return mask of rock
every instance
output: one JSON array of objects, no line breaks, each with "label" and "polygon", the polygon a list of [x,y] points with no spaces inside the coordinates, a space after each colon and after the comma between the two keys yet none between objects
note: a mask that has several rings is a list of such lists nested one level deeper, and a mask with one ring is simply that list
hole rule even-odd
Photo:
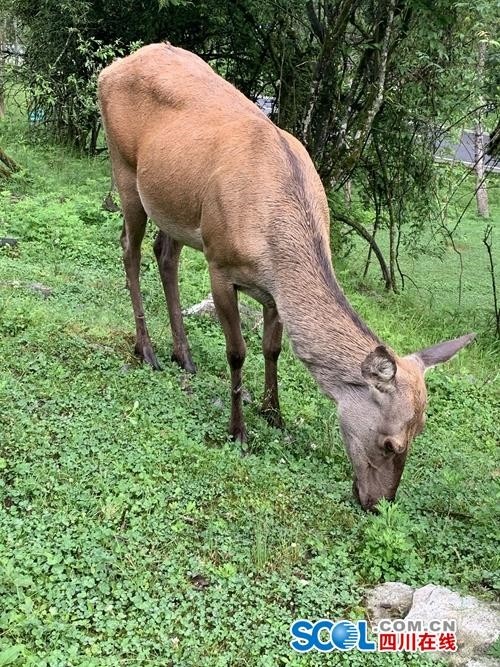
[{"label": "rock", "polygon": [[40,283],[34,283],[28,284],[28,289],[38,293],[45,298],[47,298],[52,295],[53,291],[52,288],[46,286]]},{"label": "rock", "polygon": [[496,658],[488,657],[482,657],[470,660],[467,662],[465,667],[500,667],[500,660]]},{"label": "rock", "polygon": [[443,652],[427,653],[428,656],[446,660],[456,667],[500,667],[500,659],[483,655],[500,637],[500,606],[493,603],[487,603],[470,596],[462,596],[446,588],[430,584],[415,590],[405,584],[398,582],[388,582],[376,587],[367,594],[365,601],[367,617],[371,624],[375,625],[382,619],[392,619],[421,620],[425,624],[433,620],[456,620],[458,649],[457,653]]},{"label": "rock", "polygon": [[186,373],[182,373],[179,378],[179,383],[182,391],[186,392],[187,394],[192,395],[193,391],[190,380],[191,380],[191,376],[187,375]]},{"label": "rock", "polygon": [[206,299],[182,311],[185,316],[208,315],[216,318],[216,312],[214,302],[211,294],[209,294]]},{"label": "rock", "polygon": [[[188,316],[199,316],[206,315],[217,319],[217,315],[214,302],[211,294],[209,294],[206,299],[202,300],[201,302],[183,310],[183,315]],[[243,324],[247,327],[254,328],[260,325],[262,318],[260,310],[246,303],[240,303],[239,308],[240,316]]]},{"label": "rock", "polygon": [[28,289],[32,291],[36,292],[46,298],[52,295],[53,289],[49,287],[37,282],[26,284],[16,280],[14,281],[0,282],[0,287],[10,287],[18,289],[20,288],[24,289]]},{"label": "rock", "polygon": [[218,410],[224,410],[224,403],[221,398],[217,397],[212,401],[212,405]]},{"label": "rock", "polygon": [[372,624],[376,624],[382,619],[403,619],[408,613],[412,605],[414,589],[406,584],[398,582],[387,582],[376,587],[367,594],[365,605],[367,610],[367,616]]},{"label": "rock", "polygon": [[414,591],[413,603],[406,619],[421,619],[425,621],[450,619],[455,619],[457,623],[457,634],[458,652],[451,654],[437,654],[438,657],[446,657],[452,665],[464,665],[473,657],[486,652],[500,635],[500,608],[496,605],[487,603],[470,596],[462,596],[446,588],[430,584]]},{"label": "rock", "polygon": [[249,391],[244,387],[242,387],[241,394],[242,398],[242,402],[246,404],[251,404],[252,402],[252,397]]},{"label": "rock", "polygon": [[18,238],[8,237],[0,237],[0,247],[8,246],[13,247],[17,246],[18,242]]},{"label": "rock", "polygon": [[198,573],[189,573],[188,576],[190,581],[194,587],[198,590],[203,590],[210,586],[210,580],[202,574]]}]

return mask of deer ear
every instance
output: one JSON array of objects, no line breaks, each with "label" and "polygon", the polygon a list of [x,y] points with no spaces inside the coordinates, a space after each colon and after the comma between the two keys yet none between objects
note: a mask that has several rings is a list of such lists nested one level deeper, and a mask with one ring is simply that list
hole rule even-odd
[{"label": "deer ear", "polygon": [[475,332],[455,339],[443,342],[410,355],[406,358],[416,361],[422,366],[425,371],[439,364],[447,361],[475,338]]},{"label": "deer ear", "polygon": [[388,391],[393,385],[397,367],[395,358],[389,350],[381,344],[366,356],[361,365],[361,372],[363,377],[367,382],[381,391]]}]

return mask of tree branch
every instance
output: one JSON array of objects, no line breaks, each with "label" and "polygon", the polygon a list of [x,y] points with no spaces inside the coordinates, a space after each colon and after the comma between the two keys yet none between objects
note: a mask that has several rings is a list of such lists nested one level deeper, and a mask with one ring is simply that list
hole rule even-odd
[{"label": "tree branch", "polygon": [[500,310],[498,304],[496,284],[492,247],[492,234],[493,230],[492,225],[489,224],[485,229],[484,235],[482,240],[487,250],[489,261],[489,266],[491,278],[494,306],[496,329],[496,336],[500,338]]},{"label": "tree branch", "polygon": [[333,212],[333,217],[343,223],[354,229],[357,233],[369,243],[379,262],[386,289],[389,290],[392,283],[389,270],[382,253],[378,245],[373,237],[363,225],[354,219],[347,216],[342,213],[337,212]]}]

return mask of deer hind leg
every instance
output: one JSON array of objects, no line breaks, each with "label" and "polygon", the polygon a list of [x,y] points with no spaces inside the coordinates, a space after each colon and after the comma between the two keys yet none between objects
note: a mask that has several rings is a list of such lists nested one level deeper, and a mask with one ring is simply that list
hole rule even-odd
[{"label": "deer hind leg", "polygon": [[182,244],[176,241],[161,231],[159,231],[155,239],[154,250],[158,265],[168,309],[173,340],[173,351],[171,359],[188,372],[195,373],[196,367],[192,360],[188,342],[184,327],[180,301],[178,281],[178,268],[180,253],[182,249]]},{"label": "deer hind leg", "polygon": [[264,324],[263,341],[263,354],[265,362],[265,379],[264,396],[261,410],[263,415],[269,424],[277,428],[283,428],[284,424],[280,410],[278,391],[277,366],[279,355],[281,351],[281,346],[283,327],[279,319],[278,310],[274,307],[264,306],[263,311]]},{"label": "deer hind leg", "polygon": [[229,432],[234,441],[245,442],[246,434],[242,406],[242,395],[241,370],[245,359],[246,349],[245,343],[241,331],[236,288],[216,269],[211,266],[210,271],[212,293],[216,311],[224,332],[226,341],[226,354],[231,373],[231,415],[229,427]]},{"label": "deer hind leg", "polygon": [[147,329],[144,312],[142,296],[140,290],[140,270],[141,246],[145,232],[147,217],[137,192],[129,188],[125,189],[118,183],[124,219],[121,241],[123,252],[123,260],[135,318],[136,332],[135,354],[149,364],[156,370],[161,369],[154,353],[150,337]]}]

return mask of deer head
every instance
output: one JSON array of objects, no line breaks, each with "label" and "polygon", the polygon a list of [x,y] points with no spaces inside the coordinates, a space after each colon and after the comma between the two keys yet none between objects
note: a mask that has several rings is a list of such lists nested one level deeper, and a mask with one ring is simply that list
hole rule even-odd
[{"label": "deer head", "polygon": [[453,340],[444,342],[405,357],[398,357],[382,344],[368,354],[361,365],[361,374],[365,382],[361,385],[351,385],[337,398],[341,432],[354,469],[353,491],[364,509],[371,510],[381,498],[394,499],[400,480],[411,443],[424,428],[427,397],[424,375],[427,370],[440,363],[447,361],[474,338],[474,333]]}]

